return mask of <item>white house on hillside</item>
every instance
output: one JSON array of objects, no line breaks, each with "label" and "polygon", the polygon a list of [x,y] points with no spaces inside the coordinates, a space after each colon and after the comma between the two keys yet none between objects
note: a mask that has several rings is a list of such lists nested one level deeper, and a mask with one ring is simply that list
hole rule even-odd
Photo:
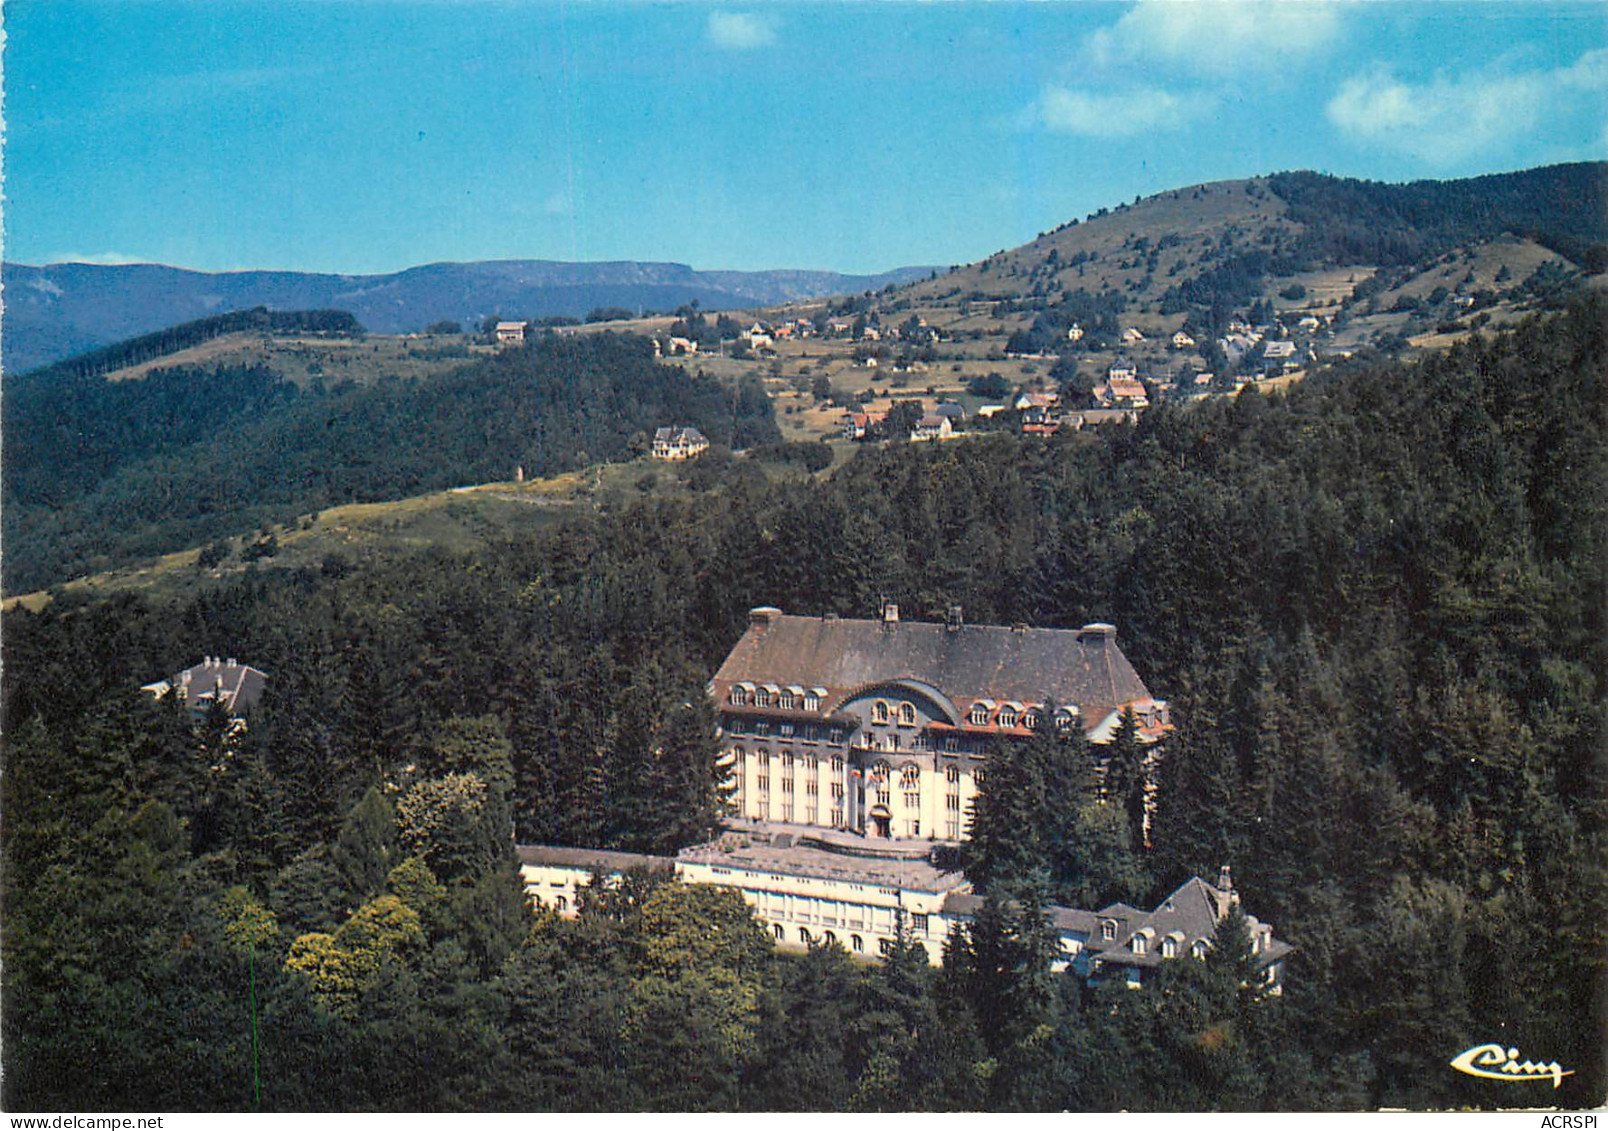
[{"label": "white house on hillside", "polygon": [[656,430],[653,442],[652,457],[660,460],[679,461],[695,458],[709,447],[709,442],[698,429],[691,427],[662,427]]}]

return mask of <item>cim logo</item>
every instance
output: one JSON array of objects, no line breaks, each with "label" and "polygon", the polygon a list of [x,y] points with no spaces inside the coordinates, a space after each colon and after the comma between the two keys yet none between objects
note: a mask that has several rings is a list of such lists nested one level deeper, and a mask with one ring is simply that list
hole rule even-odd
[{"label": "cim logo", "polygon": [[1519,1049],[1498,1044],[1484,1044],[1472,1047],[1459,1054],[1449,1062],[1451,1067],[1466,1074],[1482,1078],[1505,1081],[1551,1080],[1555,1089],[1560,1087],[1564,1076],[1572,1075],[1574,1070],[1564,1070],[1556,1061],[1539,1063],[1520,1059]]}]

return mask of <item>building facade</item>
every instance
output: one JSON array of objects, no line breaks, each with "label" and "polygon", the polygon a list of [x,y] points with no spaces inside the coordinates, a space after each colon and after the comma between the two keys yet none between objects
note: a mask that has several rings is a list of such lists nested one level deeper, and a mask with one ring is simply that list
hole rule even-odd
[{"label": "building facade", "polygon": [[[923,948],[932,964],[941,964],[945,939],[958,927],[969,926],[982,904],[961,873],[944,871],[920,853],[851,851],[838,837],[746,832],[725,834],[713,842],[684,850],[675,858],[550,846],[523,846],[518,849],[525,889],[535,905],[571,918],[577,913],[583,888],[595,882],[614,883],[630,868],[672,873],[682,882],[724,886],[736,889],[781,948],[802,950],[813,944],[839,945],[850,954],[873,959],[888,951],[900,933]],[[1137,988],[1165,961],[1203,957],[1212,945],[1216,926],[1238,900],[1226,867],[1214,884],[1193,876],[1149,912],[1120,903],[1094,911],[1052,906],[1046,912],[1061,951],[1051,968],[1093,980],[1110,979]],[[1285,958],[1293,948],[1274,936],[1272,927],[1248,915],[1246,923],[1259,976],[1273,993],[1281,989]]]},{"label": "building facade", "polygon": [[709,448],[709,440],[695,427],[661,427],[656,430],[652,443],[651,456],[656,459],[671,461],[694,459]]},{"label": "building facade", "polygon": [[953,608],[946,623],[900,622],[897,606],[888,604],[879,620],[792,616],[770,606],[751,610],[749,627],[709,684],[738,814],[747,820],[841,830],[876,839],[962,840],[978,786],[986,779],[986,750],[995,739],[1028,739],[1039,727],[1080,728],[1096,743],[1108,742],[1125,710],[1133,710],[1141,742],[1155,743],[1171,728],[1166,702],[1154,700],[1117,645],[1113,626],[1094,623],[1075,630],[967,625]]}]

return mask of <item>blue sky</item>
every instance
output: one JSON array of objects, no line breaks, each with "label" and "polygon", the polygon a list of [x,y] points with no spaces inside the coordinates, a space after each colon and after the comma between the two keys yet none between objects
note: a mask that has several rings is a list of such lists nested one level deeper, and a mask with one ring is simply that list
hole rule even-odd
[{"label": "blue sky", "polygon": [[1608,155],[1608,4],[1243,2],[826,4],[471,3],[329,0],[299,3],[12,0],[5,4],[5,258],[14,261],[151,261],[212,270],[250,268],[375,272],[440,260],[510,258],[675,260],[703,268],[805,267],[857,271],[970,261],[1097,208],[1191,183],[1301,167],[1384,180],[1463,176]]}]

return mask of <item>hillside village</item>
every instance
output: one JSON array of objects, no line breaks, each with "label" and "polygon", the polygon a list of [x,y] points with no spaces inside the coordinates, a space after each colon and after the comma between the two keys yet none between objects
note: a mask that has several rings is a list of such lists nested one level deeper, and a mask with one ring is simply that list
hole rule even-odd
[{"label": "hillside village", "polygon": [[1507,232],[1472,240],[1410,265],[1293,265],[1245,280],[1235,276],[1241,262],[1267,259],[1269,249],[1299,244],[1305,230],[1265,178],[1194,186],[1097,213],[1041,235],[1031,243],[899,288],[746,312],[709,312],[686,306],[671,316],[602,321],[556,328],[558,333],[621,331],[651,335],[658,358],[726,379],[757,373],[775,401],[784,436],[790,440],[934,439],[1004,429],[1041,437],[1136,419],[1148,406],[1287,387],[1322,365],[1367,351],[1407,355],[1442,349],[1466,335],[1512,325],[1581,271],[1569,259],[1529,238]]},{"label": "hillside village", "polygon": [[1002,430],[1044,438],[1133,421],[1150,406],[1285,388],[1321,366],[1362,353],[1411,356],[1514,324],[1586,275],[1579,265],[1530,236],[1505,230],[1462,235],[1407,262],[1334,264],[1320,247],[1321,229],[1281,197],[1302,174],[1196,185],[1110,208],[1042,234],[1029,244],[880,291],[745,310],[704,310],[694,302],[668,314],[633,316],[625,309],[599,308],[585,318],[501,312],[470,328],[448,320],[407,334],[307,335],[234,333],[108,374],[117,381],[179,364],[261,364],[294,383],[380,380],[388,376],[430,378],[474,358],[525,345],[545,334],[629,333],[649,337],[656,359],[723,381],[758,377],[774,403],[783,439],[845,445],[866,441],[947,439]]}]

